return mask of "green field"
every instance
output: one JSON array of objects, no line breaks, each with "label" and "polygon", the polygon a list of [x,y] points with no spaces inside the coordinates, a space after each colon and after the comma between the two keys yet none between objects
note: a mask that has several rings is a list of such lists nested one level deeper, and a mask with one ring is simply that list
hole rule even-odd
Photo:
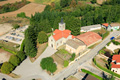
[{"label": "green field", "polygon": [[39,3],[46,4],[50,4],[52,2],[56,2],[54,3],[61,1],[59,0],[34,0],[34,2]]}]

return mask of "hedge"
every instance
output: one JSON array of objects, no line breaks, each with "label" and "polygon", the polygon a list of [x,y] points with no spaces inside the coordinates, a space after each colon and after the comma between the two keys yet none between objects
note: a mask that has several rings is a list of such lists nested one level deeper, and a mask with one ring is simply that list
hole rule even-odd
[{"label": "hedge", "polygon": [[20,48],[20,51],[24,51],[25,43],[24,45],[25,40],[23,40]]},{"label": "hedge", "polygon": [[81,71],[87,73],[95,77],[100,80],[103,80],[103,78],[87,70],[83,69],[80,69],[83,70]]},{"label": "hedge", "polygon": [[106,72],[119,78],[120,78],[120,75],[111,71],[112,70],[109,70],[101,66],[97,63],[95,59],[93,59],[93,61],[96,66],[104,71],[106,71]]},{"label": "hedge", "polygon": [[11,50],[7,49],[3,47],[2,48],[2,49],[11,53],[16,55],[17,53]]}]

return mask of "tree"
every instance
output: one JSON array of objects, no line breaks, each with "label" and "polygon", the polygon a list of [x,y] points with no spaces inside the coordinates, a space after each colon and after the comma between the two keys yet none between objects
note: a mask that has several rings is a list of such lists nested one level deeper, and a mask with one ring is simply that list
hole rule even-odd
[{"label": "tree", "polygon": [[11,55],[11,58],[10,56],[9,62],[15,66],[18,66],[20,62],[20,59],[15,55]]},{"label": "tree", "polygon": [[40,31],[42,32],[39,32],[38,37],[38,42],[42,44],[43,43],[47,42],[48,41],[48,37],[46,33],[44,31]]},{"label": "tree", "polygon": [[63,8],[69,6],[69,5],[71,1],[72,0],[60,0],[60,6]]},{"label": "tree", "polygon": [[91,3],[94,3],[92,4],[96,3],[96,0],[92,0]]},{"label": "tree", "polygon": [[75,54],[74,52],[71,56],[70,60],[73,61],[75,58]]},{"label": "tree", "polygon": [[67,67],[69,63],[66,59],[64,62],[64,67]]},{"label": "tree", "polygon": [[18,56],[22,62],[24,60],[26,56],[24,52],[23,51],[19,51],[17,54],[17,58]]},{"label": "tree", "polygon": [[1,68],[1,72],[7,74],[9,74],[12,70],[13,72],[14,66],[12,64],[8,62],[4,62]]},{"label": "tree", "polygon": [[14,24],[13,27],[15,29],[19,28],[21,26],[17,24]]},{"label": "tree", "polygon": [[46,70],[51,72],[52,73],[56,71],[57,69],[56,64],[54,63],[52,58],[50,57],[46,57],[48,58],[43,58],[41,62],[40,61],[40,65],[44,71],[46,68]]}]

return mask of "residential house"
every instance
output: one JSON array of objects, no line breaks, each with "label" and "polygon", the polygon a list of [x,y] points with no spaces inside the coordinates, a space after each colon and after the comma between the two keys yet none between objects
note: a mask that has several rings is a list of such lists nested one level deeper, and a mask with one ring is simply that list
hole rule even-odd
[{"label": "residential house", "polygon": [[87,48],[88,47],[95,44],[96,43],[100,42],[102,39],[102,37],[98,34],[94,32],[86,32],[86,33],[79,35],[75,37],[75,40],[77,40],[81,41],[85,43],[86,46],[87,44]]},{"label": "residential house", "polygon": [[65,22],[64,24],[63,19],[61,19],[61,22],[59,24],[59,29],[57,29],[52,33],[54,34],[50,36],[48,40],[48,44],[49,46],[54,48],[55,49],[56,49],[62,45],[65,44],[68,39],[73,39],[76,37],[72,35],[71,36],[71,31],[69,30],[65,30]]},{"label": "residential house", "polygon": [[85,26],[81,27],[80,33],[81,32],[87,32],[95,30],[101,29],[101,25],[100,24],[96,24],[96,25]]},{"label": "residential house", "polygon": [[107,24],[109,23],[106,23],[102,24],[102,27],[107,30],[109,31],[114,30],[112,31],[117,30],[120,28],[120,24],[115,23]]},{"label": "residential house", "polygon": [[120,55],[113,55],[111,65],[111,71],[112,71],[116,73],[120,74]]}]

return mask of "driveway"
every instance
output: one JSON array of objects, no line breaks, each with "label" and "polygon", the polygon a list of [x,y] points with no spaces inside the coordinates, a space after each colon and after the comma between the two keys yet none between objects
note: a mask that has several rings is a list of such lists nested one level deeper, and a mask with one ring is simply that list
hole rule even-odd
[{"label": "driveway", "polygon": [[16,68],[13,72],[14,73],[21,76],[21,78],[19,79],[13,79],[16,80],[30,80],[34,78],[41,78],[43,80],[52,80],[50,76],[43,70],[42,70],[40,66],[40,62],[42,59],[43,58],[48,57],[55,53],[57,51],[53,49],[54,48],[48,47],[46,49],[38,59],[33,63],[31,63],[31,62],[28,57],[25,61],[24,60],[21,64],[21,65]]}]

